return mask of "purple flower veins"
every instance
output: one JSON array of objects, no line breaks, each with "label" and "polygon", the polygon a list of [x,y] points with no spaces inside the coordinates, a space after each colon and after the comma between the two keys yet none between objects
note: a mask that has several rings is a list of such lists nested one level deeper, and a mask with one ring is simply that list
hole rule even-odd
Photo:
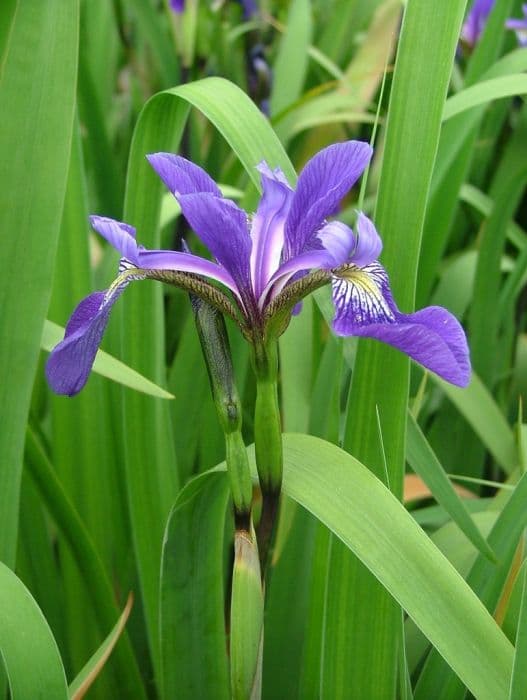
[{"label": "purple flower veins", "polygon": [[[465,335],[459,322],[442,307],[428,307],[411,314],[401,313],[393,300],[386,271],[377,260],[382,248],[382,242],[371,220],[359,212],[355,232],[343,223],[329,219],[336,211],[342,199],[362,174],[372,155],[370,145],[356,140],[332,145],[319,152],[305,166],[293,191],[279,167],[273,170],[263,161],[259,166],[263,193],[255,214],[251,218],[233,202],[224,198],[216,184],[200,167],[177,155],[158,153],[148,156],[149,162],[178,201],[189,224],[214,257],[214,262],[186,252],[146,249],[136,243],[134,229],[127,224],[97,216],[91,217],[91,224],[121,255],[119,275],[107,291],[92,293],[77,306],[67,325],[64,338],[51,352],[46,370],[49,383],[55,392],[70,395],[77,393],[87,381],[113,305],[131,280],[150,278],[168,281],[188,289],[201,285],[204,296],[237,318],[247,338],[264,340],[283,331],[300,298],[322,284],[331,281],[335,313],[332,330],[339,335],[372,337],[390,344],[453,384],[466,387],[470,378],[470,363]],[[287,322],[272,326],[281,313]],[[235,303],[221,289],[229,290]]]}]

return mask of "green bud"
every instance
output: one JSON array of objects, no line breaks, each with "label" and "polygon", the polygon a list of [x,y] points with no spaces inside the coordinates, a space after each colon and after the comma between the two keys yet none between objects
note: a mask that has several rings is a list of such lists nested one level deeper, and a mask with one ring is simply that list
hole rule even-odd
[{"label": "green bud", "polygon": [[232,589],[230,629],[231,697],[235,700],[258,700],[261,696],[261,673],[262,666],[264,598],[261,581],[259,560],[255,536],[253,532],[235,531],[235,552]]},{"label": "green bud", "polygon": [[255,449],[256,463],[261,487],[263,492],[279,492],[281,487],[283,464],[282,439],[277,380],[278,376],[278,359],[276,343],[270,343],[265,346],[261,345],[254,347],[253,361],[257,380],[254,431],[255,435]]},{"label": "green bud", "polygon": [[[201,345],[206,362],[213,398],[226,443],[226,460],[235,510],[238,516],[246,516],[250,513],[252,501],[252,483],[247,454],[241,432],[242,418],[241,405],[236,387],[226,326],[222,315],[218,309],[202,299],[192,295],[191,300]],[[248,522],[247,518],[243,517],[243,522]]]}]

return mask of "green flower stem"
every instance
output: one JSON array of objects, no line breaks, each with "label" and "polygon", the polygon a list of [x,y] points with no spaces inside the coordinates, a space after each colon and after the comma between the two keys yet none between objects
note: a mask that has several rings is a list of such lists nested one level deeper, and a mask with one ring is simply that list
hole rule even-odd
[{"label": "green flower stem", "polygon": [[198,333],[209,376],[213,398],[220,423],[224,433],[226,448],[226,461],[235,512],[237,528],[249,530],[252,499],[252,482],[246,449],[242,436],[242,410],[235,383],[228,338],[223,316],[219,310],[197,296],[191,295],[191,299]]},{"label": "green flower stem", "polygon": [[282,481],[283,463],[282,434],[278,396],[278,360],[277,343],[255,345],[253,359],[257,383],[254,430],[255,434],[255,450],[256,462],[262,495],[262,512],[257,532],[262,570],[264,572],[277,514]]}]

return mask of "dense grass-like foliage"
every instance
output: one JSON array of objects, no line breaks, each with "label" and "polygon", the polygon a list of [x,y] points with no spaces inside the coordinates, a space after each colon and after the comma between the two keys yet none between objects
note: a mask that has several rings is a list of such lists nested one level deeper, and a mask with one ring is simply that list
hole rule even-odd
[{"label": "dense grass-like foliage", "polygon": [[[307,698],[520,700],[527,697],[527,587],[524,540],[527,523],[527,434],[522,401],[527,393],[527,198],[527,52],[505,21],[522,16],[521,1],[487,1],[481,31],[462,29],[472,3],[387,0],[185,0],[4,0],[0,5],[0,311],[0,696],[17,700],[81,698]],[[337,219],[354,227],[358,208],[373,220],[384,242],[381,257],[402,313],[434,304],[448,308],[466,330],[473,370],[468,387],[452,386],[393,348],[370,338],[339,337],[330,330],[334,312],[326,277],[313,278],[301,310],[273,346],[232,319],[192,300],[216,298],[201,279],[174,286],[150,280],[134,282],[116,305],[92,373],[84,390],[72,398],[53,394],[46,381],[45,364],[78,301],[95,290],[107,289],[115,276],[119,255],[89,227],[90,213],[123,221],[137,228],[137,241],[150,249],[192,250],[205,258],[210,256],[144,156],[158,151],[177,153],[202,167],[245,211],[255,212],[261,192],[259,163],[281,168],[292,185],[309,158],[329,144],[353,140],[371,143],[374,155],[361,181],[342,201]],[[283,330],[290,317],[280,307],[268,327]]]}]

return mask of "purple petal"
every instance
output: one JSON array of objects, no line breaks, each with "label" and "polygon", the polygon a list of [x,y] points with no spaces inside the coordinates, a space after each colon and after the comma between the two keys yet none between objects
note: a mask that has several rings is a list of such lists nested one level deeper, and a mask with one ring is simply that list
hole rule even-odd
[{"label": "purple petal", "polygon": [[479,39],[484,29],[488,17],[494,5],[494,0],[475,0],[472,5],[463,25],[461,33],[461,38],[470,46],[474,46]]},{"label": "purple petal", "polygon": [[175,196],[191,194],[202,192],[208,192],[218,197],[222,197],[221,192],[212,178],[201,168],[185,158],[169,153],[161,152],[147,155],[148,160],[156,172],[163,181],[167,187]]},{"label": "purple petal", "polygon": [[258,299],[258,304],[261,309],[268,300],[269,293],[272,289],[271,298],[275,298],[291,280],[300,273],[310,270],[317,269],[324,269],[329,270],[339,265],[335,265],[335,260],[332,253],[325,249],[307,251],[298,255],[282,264],[271,278],[262,293]]},{"label": "purple petal", "polygon": [[527,46],[527,5],[523,3],[522,10],[524,15],[524,19],[518,19],[512,18],[508,19],[505,23],[506,28],[515,31],[518,42],[521,47]]},{"label": "purple petal", "polygon": [[72,396],[78,393],[85,385],[90,373],[114,303],[120,297],[128,282],[124,282],[110,292],[94,292],[80,302],[74,311],[66,327],[64,339],[52,350],[46,365],[46,374],[49,385],[55,393]]},{"label": "purple petal", "polygon": [[382,241],[372,221],[365,215],[359,211],[356,228],[357,229],[358,239],[356,247],[350,261],[359,267],[363,267],[377,260],[382,250]]},{"label": "purple petal", "polygon": [[279,265],[284,241],[284,227],[293,196],[293,192],[281,171],[272,172],[264,161],[258,167],[261,174],[263,193],[259,205],[252,222],[251,230],[252,246],[250,258],[251,275],[254,293],[258,297]]},{"label": "purple petal", "polygon": [[352,335],[375,338],[397,348],[447,381],[462,387],[468,385],[471,371],[468,347],[463,329],[453,315],[441,307],[428,307],[412,314],[401,314],[393,301],[385,269],[378,263],[373,263],[363,268],[351,268],[345,277],[335,278],[333,284],[333,297],[336,313],[332,326],[336,334],[346,336]]},{"label": "purple petal", "polygon": [[356,243],[356,239],[352,229],[347,226],[343,223],[338,221],[333,221],[328,223],[318,232],[317,237],[326,251],[331,254],[332,260],[330,267],[336,267],[345,263],[349,260]]},{"label": "purple petal", "polygon": [[279,293],[293,277],[300,273],[308,270],[319,269],[331,270],[344,264],[349,260],[351,252],[356,243],[355,235],[349,227],[337,221],[327,223],[318,233],[317,238],[322,247],[305,251],[283,263],[271,278],[264,292],[260,298],[260,307],[265,300],[269,289],[273,286],[273,297]]},{"label": "purple petal", "polygon": [[258,12],[258,8],[256,0],[239,0],[239,2],[242,6],[244,19],[249,19],[254,16]]},{"label": "purple petal", "polygon": [[185,7],[185,0],[170,0],[170,5],[172,10],[178,13],[182,13],[184,11]]},{"label": "purple petal", "polygon": [[300,175],[285,229],[286,247],[286,257],[289,258],[303,251],[311,243],[325,219],[334,213],[342,199],[360,176],[369,162],[372,155],[372,148],[366,143],[355,140],[332,145],[317,153],[306,165]]},{"label": "purple petal", "polygon": [[230,273],[242,297],[251,294],[250,267],[251,240],[248,229],[246,213],[229,200],[219,198],[209,193],[202,192],[177,197],[183,213],[192,228],[222,266]]},{"label": "purple petal", "polygon": [[142,269],[151,269],[187,272],[208,277],[221,283],[227,287],[236,294],[238,294],[237,287],[231,275],[223,268],[219,265],[211,261],[189,253],[183,252],[159,250],[141,250],[138,255],[138,267]]},{"label": "purple petal", "polygon": [[96,216],[90,216],[90,222],[93,228],[101,235],[125,258],[137,267],[137,256],[139,248],[135,240],[135,228],[127,224],[106,217]]}]

